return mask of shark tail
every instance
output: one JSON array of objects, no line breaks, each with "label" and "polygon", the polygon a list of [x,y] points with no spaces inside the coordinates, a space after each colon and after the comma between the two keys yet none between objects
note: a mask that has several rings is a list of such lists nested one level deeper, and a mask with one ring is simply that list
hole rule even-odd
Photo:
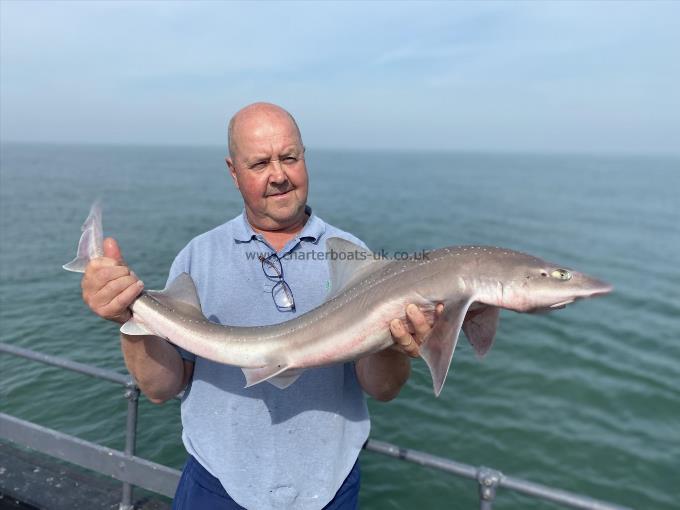
[{"label": "shark tail", "polygon": [[81,229],[82,233],[79,242],[76,257],[68,263],[62,266],[65,270],[75,272],[85,273],[85,268],[91,259],[103,256],[103,233],[100,201],[96,201],[91,207],[89,214]]}]

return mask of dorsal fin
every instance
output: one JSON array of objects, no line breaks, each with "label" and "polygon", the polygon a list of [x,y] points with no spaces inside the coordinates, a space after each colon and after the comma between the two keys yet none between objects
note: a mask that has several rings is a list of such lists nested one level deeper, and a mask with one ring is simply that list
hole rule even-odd
[{"label": "dorsal fin", "polygon": [[370,251],[350,241],[337,237],[331,237],[326,241],[330,273],[330,291],[328,299],[335,297],[344,290],[360,280],[372,272],[387,264],[389,261],[379,259]]},{"label": "dorsal fin", "polygon": [[201,305],[195,285],[190,275],[186,273],[181,273],[178,277],[173,280],[163,291],[147,291],[147,294],[166,306],[184,314],[194,317],[200,316],[201,320],[205,318],[201,310]]}]

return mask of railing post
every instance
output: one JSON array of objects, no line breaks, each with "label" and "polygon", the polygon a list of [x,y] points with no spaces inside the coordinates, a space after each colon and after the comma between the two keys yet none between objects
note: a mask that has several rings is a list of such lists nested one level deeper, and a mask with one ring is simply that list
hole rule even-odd
[{"label": "railing post", "polygon": [[480,510],[491,510],[496,496],[496,491],[503,475],[500,471],[499,471],[484,467],[479,467],[477,474],[480,502]]},{"label": "railing post", "polygon": [[[125,397],[128,401],[127,409],[126,428],[126,433],[124,453],[129,456],[134,456],[136,447],[136,433],[138,410],[138,403],[140,392],[134,381],[130,381],[126,386]],[[122,498],[119,506],[119,510],[133,510],[134,506],[132,502],[133,485],[127,482],[123,482],[122,491]]]}]

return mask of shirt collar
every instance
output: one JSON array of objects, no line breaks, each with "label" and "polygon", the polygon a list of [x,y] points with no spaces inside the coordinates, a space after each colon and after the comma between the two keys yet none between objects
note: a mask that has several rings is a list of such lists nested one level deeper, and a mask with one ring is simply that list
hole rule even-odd
[{"label": "shirt collar", "polygon": [[[305,213],[309,216],[302,230],[296,238],[299,240],[304,239],[312,242],[316,244],[325,231],[325,223],[314,214],[310,206],[305,205]],[[246,243],[256,239],[263,240],[262,236],[256,232],[254,230],[248,221],[245,208],[237,219],[234,225],[234,239],[236,243]]]}]

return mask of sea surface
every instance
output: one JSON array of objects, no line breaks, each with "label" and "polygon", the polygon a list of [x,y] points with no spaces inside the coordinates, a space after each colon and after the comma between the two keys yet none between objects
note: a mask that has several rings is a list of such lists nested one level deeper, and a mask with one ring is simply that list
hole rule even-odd
[{"label": "sea surface", "polygon": [[[680,498],[680,161],[678,157],[327,151],[308,149],[307,159],[311,183],[310,204],[321,218],[361,237],[373,250],[410,251],[460,244],[488,244],[522,250],[596,276],[616,286],[613,295],[578,303],[548,315],[528,315],[503,311],[494,349],[479,361],[466,341],[460,341],[443,394],[435,399],[424,363],[416,360],[411,380],[397,399],[389,403],[370,402],[372,437],[475,465],[490,466],[511,475],[641,509],[677,509]],[[0,341],[124,372],[115,326],[93,316],[80,300],[79,277],[60,268],[74,256],[80,227],[94,198],[103,201],[105,232],[118,239],[126,259],[149,288],[162,288],[173,256],[193,237],[241,213],[242,203],[226,171],[222,147],[159,147],[5,144],[0,149]],[[126,404],[119,386],[1,354],[0,410],[113,448],[123,448]],[[476,483],[364,451],[361,502],[366,509],[478,508]],[[140,407],[138,455],[179,468],[186,457],[180,439],[179,402],[156,406],[142,398]],[[556,508],[500,489],[498,509]]]}]

